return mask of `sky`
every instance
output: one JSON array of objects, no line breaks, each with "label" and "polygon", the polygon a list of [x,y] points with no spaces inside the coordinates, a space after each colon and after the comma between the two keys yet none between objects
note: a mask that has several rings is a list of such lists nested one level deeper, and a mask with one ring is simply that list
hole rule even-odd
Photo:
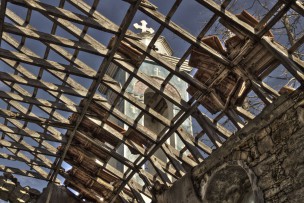
[{"label": "sky", "polygon": [[[175,22],[196,37],[211,17],[212,13],[203,7],[194,0],[183,0],[178,10],[173,17],[171,21]],[[98,6],[97,10],[116,24],[120,25],[130,5],[120,0],[101,0]],[[235,13],[239,13],[242,9],[247,8],[258,18],[260,13],[262,17],[266,10],[261,7],[256,1],[246,0],[248,1],[233,1],[231,8],[228,9]],[[181,57],[190,45],[174,34],[166,28],[162,35],[165,36],[174,51],[174,56]],[[51,30],[52,23],[41,14],[35,11],[33,11],[30,23],[31,25],[44,32],[50,32]],[[80,52],[79,57],[82,60],[97,71],[103,59],[103,58],[88,53]],[[159,24],[141,12],[137,12],[129,28],[136,33],[140,32],[133,27],[133,23],[138,23],[142,20],[146,20],[148,23],[148,27],[152,27],[155,31],[159,26]],[[93,29],[89,29],[88,33],[106,46],[113,35],[108,33]],[[160,12],[164,14],[168,13],[175,0],[152,0],[150,1],[158,7]],[[45,46],[34,40],[28,39],[25,45],[32,50],[38,55],[43,57],[45,49]],[[27,12],[24,8],[8,3],[8,7],[16,12],[19,16],[24,18]],[[51,51],[48,59],[60,62],[60,63],[67,64],[67,62],[62,57],[58,56],[55,52]],[[45,72],[43,75],[43,80],[59,84],[61,82],[51,75]],[[57,35],[71,39],[77,39],[61,28],[58,28],[56,34]],[[217,23],[212,28],[208,34],[212,34],[219,33],[223,27]],[[275,79],[268,78],[267,82],[279,88],[283,85],[282,81],[275,82]],[[13,73],[13,71],[2,62],[0,62],[0,71]],[[282,44],[286,43],[286,36],[279,33],[276,37]],[[81,13],[67,2],[65,8],[77,13]],[[303,17],[300,17],[296,31],[303,29]],[[35,73],[38,73],[38,69],[26,64],[22,64]],[[57,6],[59,1],[43,0],[43,2]],[[10,50],[15,50],[4,42],[2,42],[1,47]],[[89,87],[92,82],[88,80],[82,82],[82,86]],[[267,6],[271,7],[276,1],[269,1],[265,0],[260,2],[266,2]],[[10,91],[7,87],[0,82],[0,89],[4,91]],[[24,179],[25,184],[32,185],[32,181],[25,178]],[[273,75],[279,75],[284,72],[283,66],[280,70]],[[4,102],[0,101],[0,108],[6,108]],[[42,93],[37,96],[45,97],[51,100],[51,98]],[[43,113],[37,110],[39,116],[43,116]],[[8,164],[8,162],[1,160],[1,164]],[[32,91],[33,88],[25,87],[28,91]],[[92,0],[85,0],[90,4],[94,1]],[[71,97],[70,98],[77,102],[77,98]],[[20,36],[14,36],[15,38],[20,40]],[[12,23],[6,18],[6,22]],[[219,38],[223,38],[223,36],[219,34]],[[80,28],[84,26],[76,25]],[[277,27],[282,26],[279,23]],[[0,121],[3,122],[1,117]]]}]

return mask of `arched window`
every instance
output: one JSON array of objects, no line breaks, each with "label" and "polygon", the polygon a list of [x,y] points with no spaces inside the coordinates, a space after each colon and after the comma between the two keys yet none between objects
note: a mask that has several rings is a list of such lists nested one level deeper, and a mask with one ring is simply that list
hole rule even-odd
[{"label": "arched window", "polygon": [[[145,92],[144,95],[144,103],[151,108],[166,118],[171,120],[173,117],[173,104],[162,97],[161,95],[157,94],[152,90],[148,88]],[[161,122],[154,118],[146,114],[144,116],[144,126],[156,134],[159,135],[165,127]],[[161,160],[166,163],[168,161],[164,153],[161,149],[158,149],[158,151],[156,151],[155,156]],[[173,146],[175,145],[175,136],[171,136],[170,139],[168,139],[167,143]],[[146,164],[146,169],[150,172],[154,172],[153,168],[150,164]]]},{"label": "arched window", "polygon": [[[173,115],[173,104],[167,101],[161,96],[157,94],[155,94],[155,92],[150,89],[147,89],[144,94],[144,103],[153,109],[166,118],[171,119],[172,119]],[[164,127],[160,122],[148,115],[145,115],[144,120],[144,126],[148,128],[152,131],[157,134],[161,132],[161,129],[162,131]]]}]

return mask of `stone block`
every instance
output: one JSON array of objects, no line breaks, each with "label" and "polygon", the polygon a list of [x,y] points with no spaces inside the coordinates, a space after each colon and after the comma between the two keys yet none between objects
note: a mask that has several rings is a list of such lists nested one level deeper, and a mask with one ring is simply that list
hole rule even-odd
[{"label": "stone block", "polygon": [[273,155],[268,158],[264,160],[255,167],[253,169],[255,173],[257,176],[261,176],[261,175],[269,172],[274,165],[276,161],[276,157],[277,156]]},{"label": "stone block", "polygon": [[274,145],[272,140],[270,136],[265,136],[264,138],[257,143],[258,151],[261,153],[259,154],[263,154],[268,151],[272,150],[272,149]]}]

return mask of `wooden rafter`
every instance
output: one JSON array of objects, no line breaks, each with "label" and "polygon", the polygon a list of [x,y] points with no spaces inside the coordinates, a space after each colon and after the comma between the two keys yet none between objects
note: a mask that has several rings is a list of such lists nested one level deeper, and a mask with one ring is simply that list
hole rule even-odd
[{"label": "wooden rafter", "polygon": [[[213,151],[212,145],[201,139],[205,135],[217,149],[233,134],[221,120],[225,118],[239,130],[256,116],[242,105],[249,91],[253,91],[265,105],[269,105],[281,95],[276,89],[262,80],[282,64],[300,84],[304,85],[304,63],[295,52],[304,44],[303,36],[299,37],[291,47],[287,49],[276,43],[269,32],[291,9],[303,16],[304,6],[299,0],[287,1],[277,1],[274,5],[260,20],[253,24],[227,10],[230,0],[225,0],[221,5],[212,0],[196,0],[197,4],[208,9],[212,16],[196,37],[185,29],[177,22],[173,22],[174,14],[181,8],[182,0],[176,0],[166,15],[148,1],[121,0],[130,7],[119,26],[107,18],[99,9],[97,0],[90,5],[80,0],[61,0],[58,6],[52,5],[35,0],[8,0],[1,4],[0,15],[0,34],[2,43],[0,49],[0,58],[5,66],[0,73],[0,80],[4,88],[0,90],[1,107],[0,114],[4,121],[0,125],[1,136],[0,145],[8,150],[8,153],[0,153],[0,158],[15,162],[24,162],[31,170],[0,166],[0,170],[43,180],[58,182],[58,174],[62,175],[66,180],[66,185],[79,191],[86,199],[99,201],[100,194],[109,202],[115,202],[116,198],[129,202],[144,202],[143,195],[153,199],[155,190],[160,184],[169,187],[192,167],[205,160]],[[179,111],[171,120],[158,112],[156,107],[143,102],[127,90],[133,80],[137,80],[154,92],[154,96],[160,96],[173,104]],[[216,62],[217,71],[208,82],[182,71],[182,67],[193,54],[193,50]],[[159,54],[154,48],[157,41],[165,30],[171,31],[182,40],[190,45],[181,58],[173,61],[170,57]],[[228,53],[229,47],[222,51],[206,41],[205,36],[218,21],[235,34],[241,45],[239,49]],[[140,36],[129,30],[131,22],[139,11],[160,25],[154,34],[148,46],[139,41]],[[161,82],[142,71],[140,65],[147,60],[162,66],[169,74]],[[175,76],[196,90],[188,100],[178,96],[168,85]],[[41,14],[52,26],[50,33],[33,26],[31,20],[34,11]],[[191,135],[183,129],[182,124],[192,117],[197,121],[201,129],[196,137]],[[157,134],[140,122],[146,115],[165,127]],[[219,113],[213,120],[202,110],[206,99],[215,104]],[[132,117],[124,114],[119,106],[121,102],[127,102],[138,109],[138,116]],[[235,85],[229,94],[225,95],[218,91],[232,74],[236,78]],[[117,78],[107,70],[110,65],[130,76],[121,86]],[[81,57],[81,52],[103,60],[99,68],[91,67],[87,61]],[[100,33],[114,36],[108,47],[97,39],[91,30],[96,30]],[[42,53],[37,54],[36,49],[29,45],[29,39],[46,48]],[[181,141],[181,146],[174,146],[167,141],[173,135]],[[126,157],[119,149],[127,147],[134,156],[134,160]],[[121,163],[125,169],[120,170],[110,165],[112,159]],[[27,11],[25,18],[17,15],[16,7],[21,7]],[[107,91],[113,93],[113,99],[98,91],[100,85]],[[63,160],[74,167],[68,173],[62,168]],[[95,119],[94,128],[84,128],[84,123]],[[156,174],[142,168],[149,161]],[[71,37],[58,34],[58,28],[65,30]],[[167,159],[161,159],[154,153],[162,151]],[[52,51],[64,60],[51,56]],[[113,124],[113,119],[117,120],[121,125]],[[193,68],[204,69],[201,64]],[[65,2],[69,3],[73,8],[66,6]],[[144,185],[137,183],[140,178]],[[92,181],[89,187],[86,181]],[[139,178],[133,178],[136,173]],[[90,162],[90,167],[85,166]]]}]

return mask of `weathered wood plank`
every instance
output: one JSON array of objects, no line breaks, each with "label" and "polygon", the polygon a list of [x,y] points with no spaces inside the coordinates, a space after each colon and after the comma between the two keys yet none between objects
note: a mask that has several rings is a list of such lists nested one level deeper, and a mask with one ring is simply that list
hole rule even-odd
[{"label": "weathered wood plank", "polygon": [[[157,92],[176,105],[183,109],[184,109],[184,106],[187,106],[187,103],[179,98],[175,97],[167,88],[164,89],[159,83],[152,78],[148,76],[140,71],[133,65],[124,61],[122,61],[119,59],[114,59],[117,58],[126,58],[119,54],[115,54],[115,55],[113,62],[117,65],[143,82],[143,83]],[[89,35],[82,36],[81,31],[80,29],[71,23],[65,20],[61,19],[56,19],[55,17],[49,16],[47,16],[55,22],[59,24],[65,30],[81,40],[83,40],[91,44],[97,45],[102,47],[103,45],[99,42]]]},{"label": "weathered wood plank", "polygon": [[[212,148],[211,148],[205,144],[200,141],[196,141],[194,137],[186,132],[181,128],[179,128],[177,132],[178,132],[179,135],[184,141],[185,146],[187,142],[188,147],[187,148],[191,147],[192,148],[195,146],[201,150],[205,152],[205,153],[210,155],[212,152]],[[197,156],[201,158],[200,162],[201,160],[202,162],[202,156]]]},{"label": "weathered wood plank", "polygon": [[267,37],[263,37],[261,41],[261,42],[265,47],[267,49],[279,60],[281,61],[281,62],[290,72],[303,86],[304,83],[304,62],[298,58],[292,55],[288,54],[288,51],[284,48],[277,44],[275,44]]},{"label": "weathered wood plank", "polygon": [[120,86],[116,85],[115,80],[114,80],[110,77],[107,75],[106,74],[103,80],[103,84],[115,92],[120,95],[125,99],[135,106],[151,116],[155,118],[163,124],[169,127],[171,124],[171,122],[166,118],[165,117],[143,103],[130,94],[126,92],[123,92],[122,94],[122,90]]},{"label": "weathered wood plank", "polygon": [[304,16],[304,6],[302,2],[298,0],[294,2],[291,6],[291,8],[297,12],[301,15]]},{"label": "weathered wood plank", "polygon": [[[125,144],[131,149],[129,150],[134,150],[138,152],[140,155],[145,156],[146,152],[146,149],[134,142],[129,138],[127,136],[127,138],[119,132],[111,127],[111,126],[105,123],[102,124],[103,129],[113,136],[113,139],[116,139]],[[152,160],[155,160],[159,163],[156,165],[152,165],[155,167],[161,167],[160,169],[156,168],[156,170],[163,170],[173,175],[174,176],[179,172],[171,166],[169,166],[157,157],[153,155],[151,156]],[[174,156],[170,157],[171,154],[168,154],[169,158],[174,158]],[[99,124],[101,123],[96,122]]]},{"label": "weathered wood plank", "polygon": [[[33,79],[27,78],[12,74],[9,74],[5,72],[0,72],[0,80],[5,81],[7,81],[24,85],[35,87],[46,90],[50,90],[56,92],[73,95],[73,96],[86,97],[88,93],[88,91],[85,91],[71,87],[64,86],[53,84],[55,83],[46,82],[42,80]],[[95,99],[98,99],[98,96],[96,96]]]},{"label": "weathered wood plank", "polygon": [[163,146],[164,147],[168,148],[172,154],[176,157],[182,162],[191,167],[193,167],[197,165],[197,163],[184,154],[182,151],[179,151],[170,145],[166,143],[164,143]]},{"label": "weathered wood plank", "polygon": [[41,106],[53,108],[70,112],[74,112],[78,113],[81,112],[81,107],[74,105],[70,105],[57,102],[50,101],[43,99],[35,98],[24,95],[17,94],[9,92],[5,92],[0,90],[1,98],[12,100],[20,102],[23,102],[31,104],[38,106]]},{"label": "weathered wood plank", "polygon": [[29,137],[41,140],[46,140],[50,141],[63,143],[66,142],[66,138],[64,135],[55,137],[54,135],[50,134],[43,133],[31,130],[26,128],[10,127],[0,124],[0,131],[7,133],[15,134],[21,136]]},{"label": "weathered wood plank", "polygon": [[84,42],[72,40],[62,37],[55,35],[53,35],[35,30],[28,28],[20,26],[13,25],[5,22],[4,27],[4,32],[10,33],[22,36],[41,41],[41,42],[54,44],[79,50],[98,55],[102,56],[106,56],[109,50],[104,47],[94,46],[90,44]]},{"label": "weathered wood plank", "polygon": [[173,22],[171,21],[167,21],[165,16],[156,10],[141,6],[140,9],[141,11],[156,21],[163,25],[177,35],[191,44],[211,54],[209,55],[211,56],[225,65],[229,65],[229,60],[206,44],[202,42],[197,40],[194,36]]},{"label": "weathered wood plank", "polygon": [[[45,170],[41,168],[41,167],[34,164],[33,166],[34,161],[29,158],[23,153],[18,149],[12,148],[7,148],[10,152],[14,154],[15,157],[19,160],[23,162],[30,167],[32,167],[38,174],[46,179],[48,179],[48,175]],[[45,159],[46,159],[46,162],[39,162],[43,164],[42,166],[47,168],[51,168],[51,166],[50,162],[47,158],[44,158]],[[34,156],[42,158],[42,160],[44,156],[45,155],[39,154],[35,154]],[[39,161],[38,159],[37,161]]]},{"label": "weathered wood plank", "polygon": [[7,172],[14,174],[16,174],[29,177],[35,178],[37,179],[48,180],[48,179],[40,175],[39,173],[31,171],[19,169],[20,168],[9,167],[4,165],[0,165],[0,171]]},{"label": "weathered wood plank", "polygon": [[107,102],[96,101],[96,102],[100,107],[104,109],[110,113],[112,113],[113,116],[116,117],[127,125],[143,135],[148,139],[154,142],[157,140],[157,135],[146,128],[140,124],[136,123],[135,122],[135,121],[121,112],[115,108],[113,109],[111,105]]},{"label": "weathered wood plank", "polygon": [[157,159],[151,157],[150,160],[150,162],[155,169],[157,173],[158,173],[164,184],[167,184],[165,185],[170,186],[172,183],[167,174],[162,168]]},{"label": "weathered wood plank", "polygon": [[23,120],[31,122],[36,123],[43,125],[49,125],[58,127],[63,128],[72,128],[73,126],[68,122],[62,123],[62,121],[51,120],[49,119],[38,117],[31,115],[26,115],[22,113],[15,112],[3,109],[0,109],[0,116],[4,117],[5,118],[11,118],[16,119]]},{"label": "weathered wood plank", "polygon": [[166,145],[162,145],[162,147],[161,148],[168,158],[169,160],[172,164],[176,170],[179,176],[183,176],[186,172],[186,171],[180,163],[177,158],[172,152]]},{"label": "weathered wood plank", "polygon": [[218,135],[217,134],[214,128],[211,127],[210,122],[211,124],[210,120],[208,123],[208,118],[207,118],[200,112],[197,111],[192,114],[193,116],[198,122],[202,128],[206,133],[212,142],[216,147],[220,147],[222,145],[222,141]]},{"label": "weathered wood plank", "polygon": [[30,152],[38,154],[42,154],[44,155],[58,157],[58,154],[57,156],[56,151],[50,151],[46,149],[38,147],[35,146],[35,147],[28,145],[26,146],[21,143],[16,142],[12,142],[5,140],[0,140],[0,145],[3,147],[11,148],[21,150]]},{"label": "weathered wood plank", "polygon": [[[116,24],[109,23],[109,20],[104,17],[103,19],[99,18],[98,19],[94,18],[89,18],[86,16],[71,12],[71,11],[61,8],[55,7],[51,5],[39,2],[40,1],[30,0],[10,0],[11,3],[18,4],[31,9],[44,13],[73,22],[75,22],[79,24],[84,25],[100,30],[113,33],[115,34],[119,34],[120,32],[119,28]],[[129,31],[127,31],[125,36],[131,37],[135,39],[139,39],[136,35]]]},{"label": "weathered wood plank", "polygon": [[[17,156],[13,154],[0,153],[0,158],[3,159],[9,160],[12,161],[18,161],[23,162],[26,161],[19,156]],[[41,166],[46,167],[46,166],[42,161],[38,160],[30,160],[28,164],[28,165],[33,166]]]},{"label": "weathered wood plank", "polygon": [[61,64],[53,61],[41,59],[41,58],[26,55],[18,52],[14,52],[0,48],[0,57],[13,60],[16,61],[26,63],[31,65],[38,66],[45,69],[50,69],[79,76],[92,79],[96,77],[96,73],[85,70],[81,70],[81,67],[75,67],[68,65]]}]

